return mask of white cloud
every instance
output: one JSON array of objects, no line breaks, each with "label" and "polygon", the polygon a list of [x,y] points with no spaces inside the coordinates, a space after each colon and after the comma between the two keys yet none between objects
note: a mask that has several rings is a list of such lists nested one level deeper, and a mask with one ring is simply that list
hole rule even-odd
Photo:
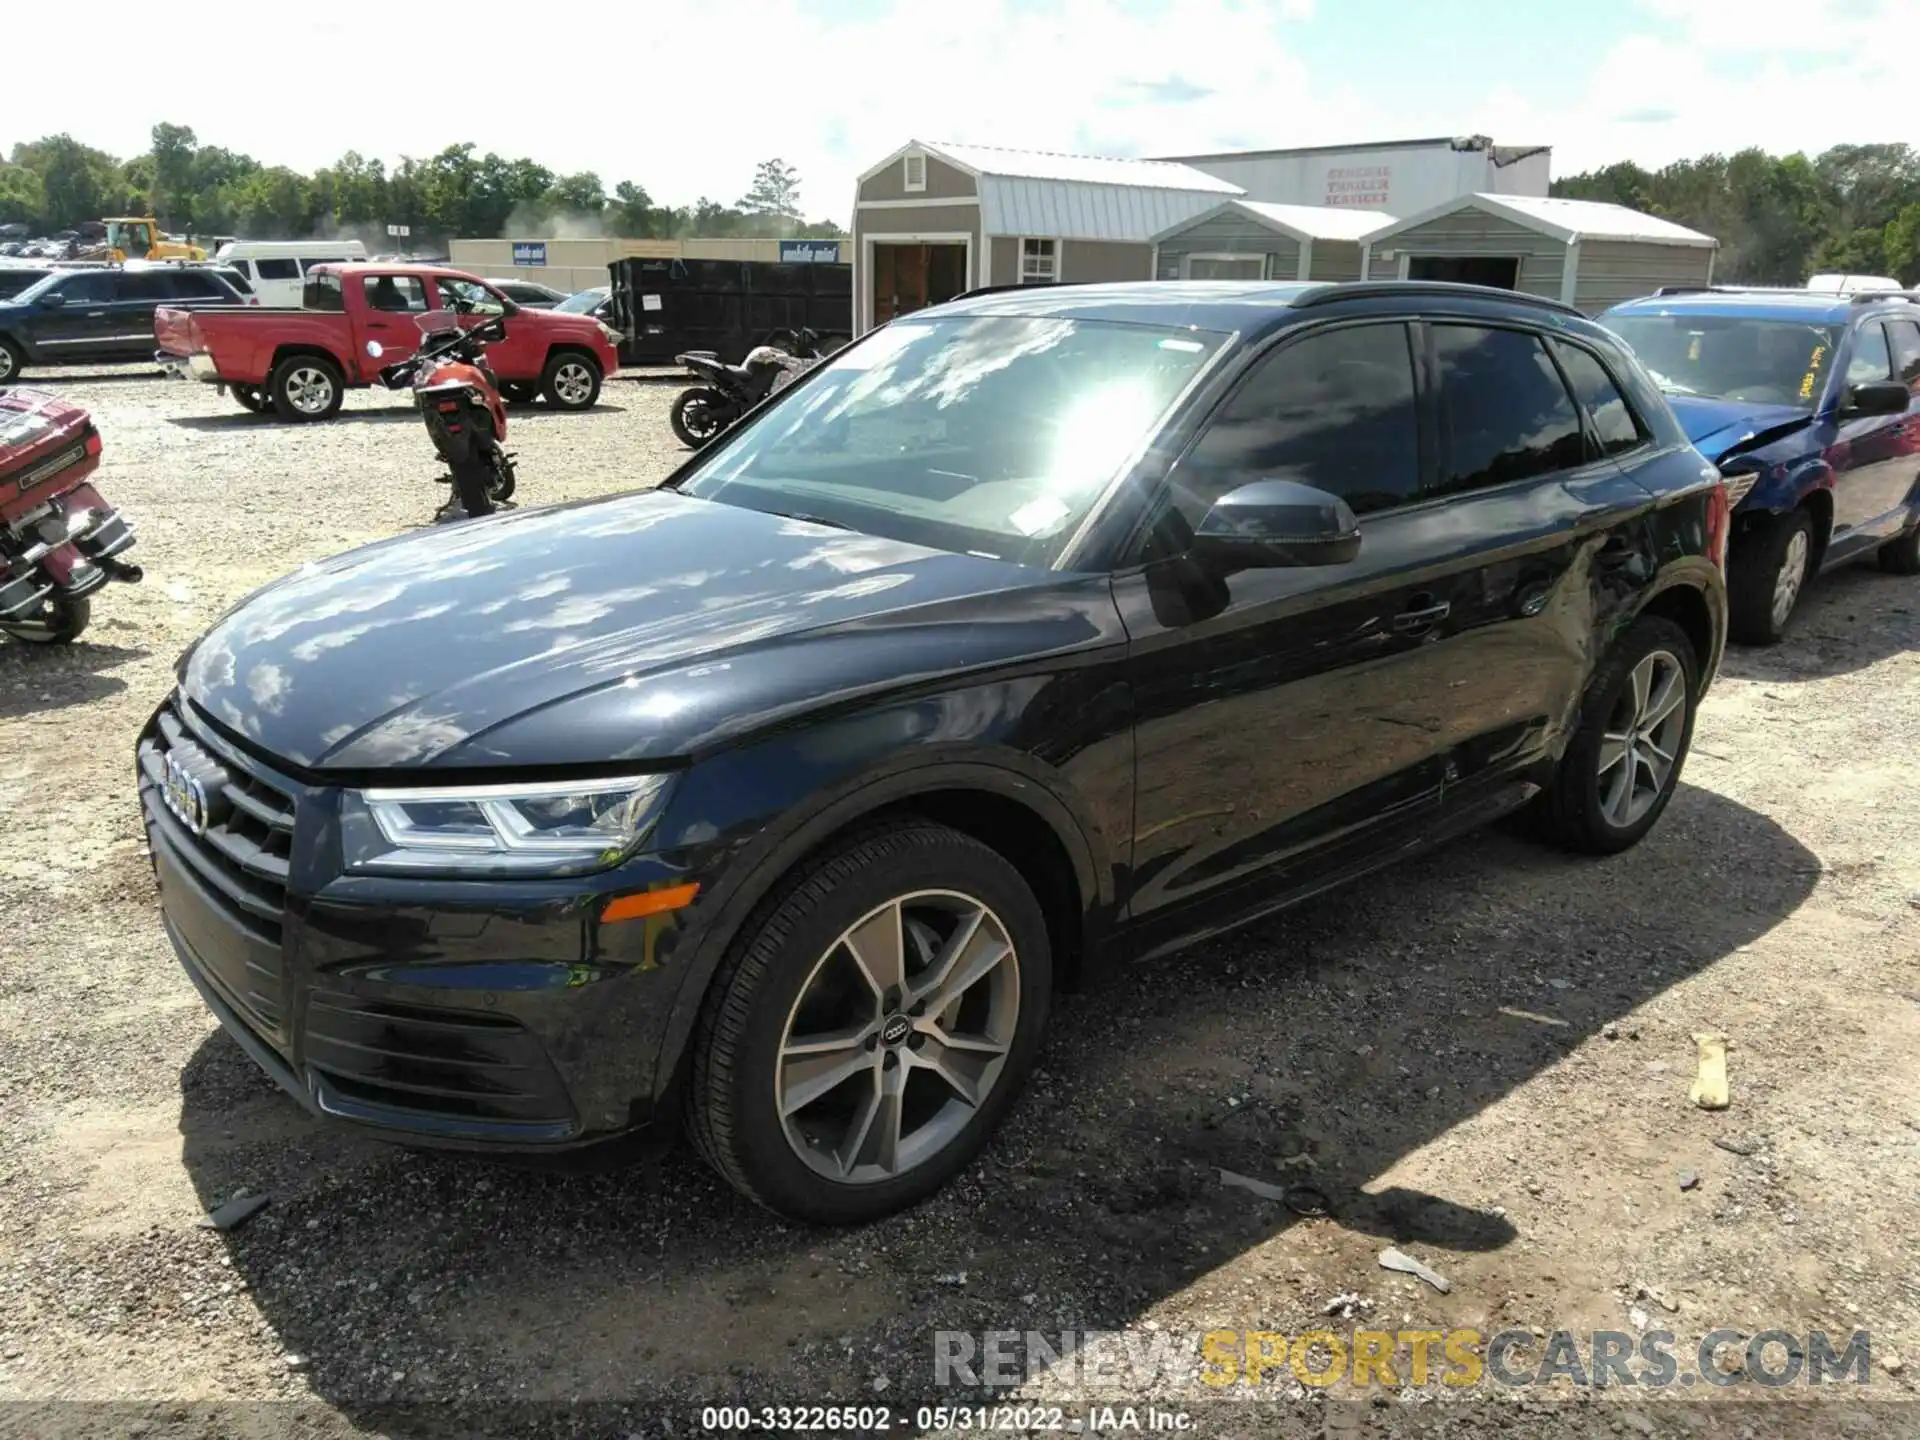
[{"label": "white cloud", "polygon": [[[171,62],[165,87],[153,86],[151,7],[115,0],[93,7],[84,91],[56,66],[17,66],[7,95],[5,144],[59,128],[122,155],[142,149],[155,119],[192,124],[202,140],[308,170],[351,148],[373,156],[426,155],[457,141],[642,184],[660,201],[738,198],[759,160],[778,153],[801,170],[807,213],[846,220],[855,175],[911,138],[1110,154],[1307,145],[1481,131],[1505,143],[1552,143],[1557,174],[1628,157],[1649,163],[1750,144],[1816,150],[1838,141],[1896,138],[1912,84],[1890,35],[1913,27],[1831,0],[1647,0],[1614,16],[1618,37],[1575,85],[1547,50],[1537,68],[1435,73],[1423,87],[1368,85],[1364,69],[1308,67],[1297,54],[1303,28],[1344,20],[1309,0],[1186,0],[1149,16],[1093,0],[984,0],[958,7],[907,0],[835,26],[795,2],[704,0],[700,5],[581,0],[545,9],[473,0],[457,16],[419,23],[370,12],[268,8],[249,11],[245,23],[198,26],[194,49]],[[1381,17],[1378,46],[1420,46],[1420,10]]]}]

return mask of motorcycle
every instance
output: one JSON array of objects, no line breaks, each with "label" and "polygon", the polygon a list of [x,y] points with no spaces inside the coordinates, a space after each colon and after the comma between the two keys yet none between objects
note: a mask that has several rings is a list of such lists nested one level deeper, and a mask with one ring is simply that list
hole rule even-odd
[{"label": "motorcycle", "polygon": [[[387,389],[412,388],[414,399],[439,456],[450,471],[439,480],[454,487],[451,496],[436,514],[436,520],[457,519],[456,506],[468,517],[485,516],[508,502],[516,487],[514,456],[504,449],[508,420],[499,381],[483,357],[487,344],[505,339],[505,316],[495,317],[470,328],[461,328],[456,317],[444,311],[414,317],[424,336],[419,349],[408,359],[383,367],[378,374]],[[380,359],[385,348],[371,339],[365,346],[370,357]]]},{"label": "motorcycle", "polygon": [[694,351],[676,355],[675,361],[708,382],[685,391],[674,402],[669,419],[676,437],[691,449],[700,450],[737,422],[745,413],[826,358],[829,353],[815,332],[805,328],[797,331],[778,331],[771,342],[751,349],[738,366],[725,363],[713,351]]},{"label": "motorcycle", "polygon": [[85,409],[44,391],[0,388],[0,632],[28,643],[61,644],[73,641],[89,624],[92,593],[113,581],[138,583],[142,569],[118,558],[136,542],[133,524],[105,502],[90,482],[102,451],[102,440]]}]

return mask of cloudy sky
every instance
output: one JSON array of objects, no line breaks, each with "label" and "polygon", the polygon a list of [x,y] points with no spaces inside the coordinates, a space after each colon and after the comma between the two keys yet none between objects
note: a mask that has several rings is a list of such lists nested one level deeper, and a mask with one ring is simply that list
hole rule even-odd
[{"label": "cloudy sky", "polygon": [[471,0],[455,9],[222,6],[155,70],[153,6],[98,0],[89,6],[83,84],[71,64],[13,65],[0,118],[0,147],[58,130],[122,156],[142,150],[157,119],[192,125],[201,139],[307,171],[350,149],[392,160],[461,141],[615,181],[637,179],[660,202],[739,198],[758,160],[778,154],[800,169],[808,215],[846,220],[855,176],[911,138],[1114,155],[1144,155],[1483,133],[1503,144],[1552,144],[1557,175],[1627,157],[1648,164],[1747,145],[1816,151],[1836,142],[1913,139],[1909,45],[1920,33],[1920,0],[1216,0],[562,0],[548,5]]}]

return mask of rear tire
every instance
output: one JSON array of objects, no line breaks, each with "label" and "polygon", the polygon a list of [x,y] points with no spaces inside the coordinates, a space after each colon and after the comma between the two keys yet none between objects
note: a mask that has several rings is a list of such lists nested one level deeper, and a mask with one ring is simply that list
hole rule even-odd
[{"label": "rear tire", "polygon": [[600,393],[603,377],[600,366],[591,356],[575,351],[560,351],[549,359],[542,376],[541,390],[550,405],[557,410],[582,411],[590,408],[596,403]]},{"label": "rear tire", "polygon": [[1899,575],[1911,575],[1920,574],[1920,522],[1913,527],[1877,549],[1877,562],[1884,572]]},{"label": "rear tire", "polygon": [[670,411],[670,424],[676,437],[693,451],[703,448],[726,430],[731,422],[730,405],[719,391],[706,387],[697,387],[686,391],[676,398]]},{"label": "rear tire", "polygon": [[41,628],[27,629],[5,626],[0,629],[11,638],[25,643],[45,645],[71,644],[87,627],[90,621],[90,598],[53,595],[45,601]]},{"label": "rear tire", "polygon": [[[780,1214],[825,1225],[858,1223],[896,1211],[935,1192],[976,1157],[1017,1096],[1035,1060],[1050,1002],[1051,960],[1041,907],[1011,862],[973,838],[931,822],[910,820],[865,832],[803,863],[749,920],[708,990],[693,1040],[686,1115],[688,1131],[703,1156],[740,1192]],[[863,963],[846,941],[856,927],[870,937],[890,936],[898,961],[888,976],[886,940],[870,940]],[[814,1074],[797,1076],[800,1035],[813,1037]],[[842,1004],[853,1028],[839,1035]]]},{"label": "rear tire", "polygon": [[1760,520],[1735,544],[1729,565],[1729,629],[1731,638],[1746,645],[1771,645],[1781,641],[1813,569],[1813,521],[1807,510],[1798,509]]},{"label": "rear tire", "polygon": [[1585,692],[1579,725],[1548,787],[1535,800],[1535,817],[1545,838],[1576,852],[1611,855],[1635,845],[1658,820],[1678,786],[1691,741],[1698,690],[1699,660],[1684,629],[1665,617],[1643,616],[1626,631],[1597,669]]},{"label": "rear tire", "polygon": [[24,352],[12,341],[4,337],[0,337],[0,385],[11,384],[18,379],[26,364]]},{"label": "rear tire", "polygon": [[269,381],[268,392],[276,414],[284,421],[302,423],[329,419],[339,412],[344,396],[344,383],[339,369],[326,357],[307,354],[289,356],[276,367]]}]

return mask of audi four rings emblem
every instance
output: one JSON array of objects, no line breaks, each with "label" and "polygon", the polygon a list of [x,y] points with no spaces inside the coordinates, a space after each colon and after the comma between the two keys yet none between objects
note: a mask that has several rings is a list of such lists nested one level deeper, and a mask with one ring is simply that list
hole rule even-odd
[{"label": "audi four rings emblem", "polygon": [[165,805],[195,836],[205,834],[208,818],[208,808],[206,792],[201,782],[190,773],[173,753],[165,755],[162,794]]}]

